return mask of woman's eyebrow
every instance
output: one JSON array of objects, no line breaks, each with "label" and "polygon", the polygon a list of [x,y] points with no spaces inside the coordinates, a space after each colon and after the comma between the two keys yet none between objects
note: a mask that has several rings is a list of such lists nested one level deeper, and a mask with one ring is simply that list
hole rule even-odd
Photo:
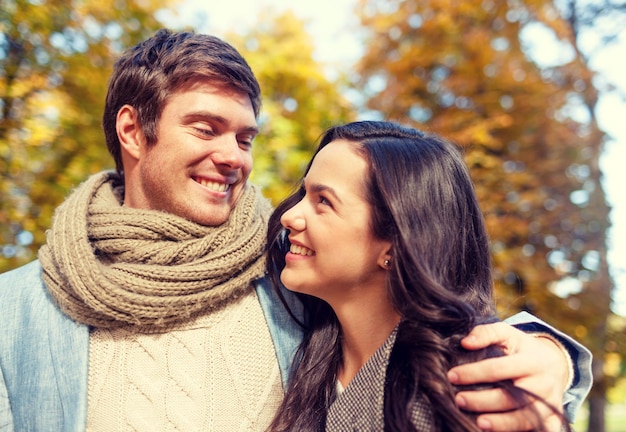
[{"label": "woman's eyebrow", "polygon": [[319,183],[311,183],[307,185],[305,179],[304,186],[305,184],[305,189],[308,188],[311,192],[318,193],[325,192],[331,194],[339,203],[343,203],[343,202],[337,193],[332,187]]}]

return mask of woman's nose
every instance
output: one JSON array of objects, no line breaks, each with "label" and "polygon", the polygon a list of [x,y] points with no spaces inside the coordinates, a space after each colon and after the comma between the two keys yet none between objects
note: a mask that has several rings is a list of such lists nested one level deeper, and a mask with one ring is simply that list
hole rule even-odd
[{"label": "woman's nose", "polygon": [[290,230],[297,231],[303,231],[306,225],[304,218],[299,208],[300,202],[288,210],[282,215],[280,220],[283,227]]}]

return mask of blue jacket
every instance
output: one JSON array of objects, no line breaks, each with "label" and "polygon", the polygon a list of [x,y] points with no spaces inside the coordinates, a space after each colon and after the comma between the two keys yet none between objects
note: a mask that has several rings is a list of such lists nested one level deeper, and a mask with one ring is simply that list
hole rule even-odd
[{"label": "blue jacket", "polygon": [[[74,322],[60,311],[49,294],[41,277],[41,269],[38,260],[0,276],[0,431],[84,431],[86,423],[89,339],[89,331],[87,326]],[[301,333],[280,302],[268,281],[262,279],[255,284],[256,292],[271,333],[284,385],[287,381],[292,358],[301,339]],[[522,313],[506,321],[528,331],[548,332],[559,339],[567,348],[576,366],[576,374],[573,385],[565,396],[566,408],[571,419],[591,388],[591,356],[588,350],[567,336],[555,330],[531,315]],[[285,290],[286,297],[292,302],[296,299]],[[295,311],[301,315],[301,308]]]}]

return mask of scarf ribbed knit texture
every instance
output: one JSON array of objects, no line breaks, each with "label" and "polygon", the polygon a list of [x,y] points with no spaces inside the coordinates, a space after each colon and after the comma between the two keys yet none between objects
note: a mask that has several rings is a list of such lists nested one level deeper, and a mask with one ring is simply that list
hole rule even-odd
[{"label": "scarf ribbed knit texture", "polygon": [[162,328],[185,322],[203,312],[218,308],[251,289],[251,282],[264,274],[264,253],[266,229],[271,207],[254,186],[248,185],[226,223],[216,227],[204,226],[165,212],[122,207],[123,182],[115,172],[103,172],[93,176],[75,190],[55,212],[52,227],[47,234],[47,244],[41,248],[39,255],[47,288],[62,310],[77,322],[101,328],[113,328],[128,325]]}]

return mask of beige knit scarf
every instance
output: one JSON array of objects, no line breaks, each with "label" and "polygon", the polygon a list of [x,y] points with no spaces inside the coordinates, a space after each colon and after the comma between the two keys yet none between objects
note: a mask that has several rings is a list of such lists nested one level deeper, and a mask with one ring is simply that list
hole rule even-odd
[{"label": "beige knit scarf", "polygon": [[103,172],[93,176],[75,190],[55,213],[52,227],[47,234],[47,244],[41,248],[39,255],[45,283],[54,299],[65,313],[80,323],[102,328],[112,328],[127,325],[157,329],[185,322],[204,312],[221,307],[251,289],[251,282],[264,274],[264,250],[267,221],[272,208],[253,185],[248,185],[227,222],[217,227],[203,226],[174,215],[157,211],[122,207],[123,182],[115,172]]}]

